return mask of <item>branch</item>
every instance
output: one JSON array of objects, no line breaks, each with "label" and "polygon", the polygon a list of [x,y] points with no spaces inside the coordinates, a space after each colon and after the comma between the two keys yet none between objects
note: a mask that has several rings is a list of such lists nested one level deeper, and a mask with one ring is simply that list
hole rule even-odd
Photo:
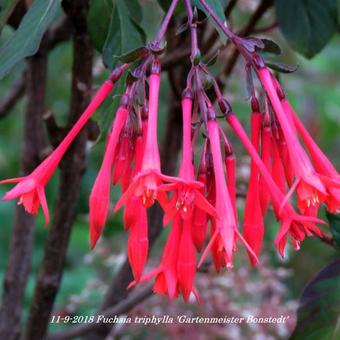
[{"label": "branch", "polygon": [[26,73],[27,72],[23,71],[18,78],[17,78],[12,87],[7,94],[2,100],[0,103],[0,118],[3,118],[9,115],[11,109],[14,107],[17,102],[23,95],[25,91],[25,87]]},{"label": "branch", "polygon": [[[21,206],[17,206],[15,214],[14,225],[9,252],[8,266],[5,274],[2,301],[0,313],[0,339],[16,339],[20,331],[20,323],[23,299],[31,264],[31,258],[35,226],[35,216],[27,214]],[[31,173],[41,160],[41,149],[43,145],[43,127],[42,118],[45,108],[45,95],[47,72],[47,52],[42,45],[37,54],[31,57],[27,61],[27,70],[26,74],[27,88],[27,98],[25,110],[24,125],[20,167],[20,175],[26,175]],[[19,88],[25,87],[24,78],[22,74],[19,84]],[[12,104],[14,99],[17,95],[12,95]],[[7,104],[9,106],[10,99]]]},{"label": "branch", "polygon": [[[131,295],[121,302],[114,307],[106,309],[102,312],[95,314],[95,321],[99,315],[107,318],[116,316],[127,313],[136,306],[148,298],[153,294],[151,284],[148,287]],[[95,323],[89,323],[74,327],[68,330],[53,334],[52,334],[46,339],[51,340],[64,340],[73,339],[77,337],[91,333],[95,331],[106,330],[107,325],[103,323]]]},{"label": "branch", "polygon": [[[44,256],[39,271],[26,327],[23,339],[44,339],[47,330],[56,295],[59,289],[69,240],[72,228],[76,215],[77,202],[81,185],[81,178],[85,168],[86,128],[74,142],[61,163],[59,191],[52,225],[45,244]],[[92,79],[92,70],[93,52],[87,32],[86,22],[88,7],[88,1],[78,0],[63,0],[64,9],[73,25],[73,67],[72,92],[70,110],[69,125],[73,124],[81,114],[88,102]]]}]

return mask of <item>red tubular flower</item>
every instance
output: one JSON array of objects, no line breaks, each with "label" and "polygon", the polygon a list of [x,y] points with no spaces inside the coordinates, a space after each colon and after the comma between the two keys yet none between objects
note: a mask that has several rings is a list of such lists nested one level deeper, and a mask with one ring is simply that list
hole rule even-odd
[{"label": "red tubular flower", "polygon": [[198,208],[213,216],[216,216],[216,212],[213,206],[208,202],[200,191],[203,187],[203,183],[194,180],[194,169],[192,161],[191,123],[192,102],[192,98],[184,96],[182,101],[183,121],[183,151],[182,160],[179,172],[179,177],[173,180],[175,183],[163,185],[161,189],[165,191],[170,191],[174,190],[175,192],[171,200],[168,205],[164,207],[165,214],[164,218],[164,222],[167,223],[179,212],[183,220],[191,218],[195,208]]},{"label": "red tubular flower", "polygon": [[[143,276],[140,280],[140,282],[145,282],[156,276],[155,283],[153,289],[154,292],[162,295],[167,294],[171,299],[178,295],[179,291],[178,285],[177,268],[179,247],[181,235],[181,219],[179,215],[174,218],[174,222],[172,224],[168,238],[163,251],[162,258],[160,265],[149,273]],[[133,281],[128,288],[133,287],[136,283],[136,281]]]},{"label": "red tubular flower", "polygon": [[289,113],[293,120],[296,128],[302,139],[312,159],[313,163],[315,167],[318,172],[321,179],[326,188],[329,195],[326,198],[325,203],[329,211],[335,213],[339,213],[340,201],[340,175],[326,156],[318,146],[308,132],[304,126],[296,113],[288,102],[287,100],[283,100],[282,104],[287,112]]},{"label": "red tubular flower", "polygon": [[[268,112],[264,113],[264,123],[262,128],[261,139],[261,158],[267,169],[270,173],[272,170],[271,158],[272,150],[272,134],[270,126],[270,122]],[[264,181],[262,176],[260,175],[259,181],[259,185],[261,189],[259,192],[259,196],[260,200],[262,215],[265,216],[270,202],[270,194]]]},{"label": "red tubular flower", "polygon": [[227,177],[227,186],[229,194],[233,208],[236,221],[236,224],[238,224],[238,220],[236,204],[236,159],[233,152],[232,148],[230,144],[222,130],[223,129],[219,129],[224,141],[225,159],[224,157]]},{"label": "red tubular flower", "polygon": [[160,159],[157,138],[158,101],[159,100],[160,78],[159,64],[155,63],[154,68],[151,74],[149,83],[150,89],[148,125],[145,149],[140,173],[135,175],[127,190],[126,190],[117,203],[115,207],[115,212],[119,210],[133,196],[139,197],[145,207],[151,207],[157,199],[163,207],[167,202],[166,194],[162,191],[158,190],[163,181],[173,181],[171,177],[161,174],[160,163]]},{"label": "red tubular flower", "polygon": [[135,213],[129,215],[134,218],[127,221],[125,218],[125,227],[129,228],[128,249],[128,258],[130,263],[134,278],[137,282],[140,280],[147,258],[149,246],[148,235],[148,228],[147,213],[146,209],[142,204],[138,198],[134,198],[129,200],[126,206],[126,211],[131,210]]},{"label": "red tubular flower", "polygon": [[121,187],[123,192],[126,190],[129,185],[132,175],[132,166],[134,151],[134,139],[128,131],[123,131],[119,145],[118,145],[114,161],[115,166],[113,171],[112,180],[113,186],[120,182]]},{"label": "red tubular flower", "polygon": [[283,165],[284,163],[284,169],[286,181],[289,187],[292,186],[294,178],[294,171],[290,158],[289,153],[286,142],[285,142],[281,129],[278,130],[278,135],[276,141],[282,163]]},{"label": "red tubular flower", "polygon": [[291,205],[288,199],[283,206],[281,204],[285,198],[283,192],[278,187],[250,141],[246,133],[237,118],[232,112],[227,117],[227,121],[241,140],[250,155],[256,164],[264,180],[271,195],[274,209],[277,217],[282,223],[282,224],[275,240],[275,243],[278,248],[280,254],[283,256],[285,247],[287,240],[287,236],[289,235],[293,245],[297,250],[299,247],[299,243],[304,240],[305,236],[312,236],[312,234],[316,234],[322,237],[322,234],[319,229],[315,226],[315,223],[325,223],[321,220],[314,217],[298,215]]},{"label": "red tubular flower", "polygon": [[226,266],[225,257],[225,253],[223,250],[223,244],[221,238],[216,232],[216,224],[215,220],[211,220],[211,222],[210,235],[211,239],[215,238],[214,241],[211,246],[211,254],[212,258],[215,268],[216,272],[220,272],[221,269]]},{"label": "red tubular flower", "polygon": [[[246,199],[243,229],[244,237],[257,256],[259,255],[262,243],[264,232],[264,227],[259,195],[259,182],[258,169],[253,159],[252,158],[251,163],[250,179],[248,191]],[[251,114],[251,134],[252,144],[258,153],[259,148],[260,134],[262,123],[262,115],[256,111]],[[252,254],[248,254],[252,265],[257,265],[257,259],[252,256]]]},{"label": "red tubular flower", "polygon": [[124,65],[116,70],[110,81],[105,82],[98,91],[84,112],[76,123],[68,133],[64,139],[56,149],[29,175],[22,177],[9,179],[0,181],[0,184],[11,183],[18,183],[13,189],[7,192],[3,198],[3,200],[10,200],[19,198],[19,204],[22,203],[26,211],[31,214],[37,214],[40,204],[41,204],[45,217],[45,221],[46,225],[49,224],[49,212],[44,191],[46,185],[54,173],[66,151],[79,133],[99,106],[104,100],[113,88],[114,83],[120,76],[126,67],[128,65]]},{"label": "red tubular flower", "polygon": [[277,84],[274,83],[270,72],[267,68],[263,68],[258,71],[259,78],[269,98],[281,127],[287,146],[290,158],[295,174],[295,181],[282,204],[286,203],[292,193],[296,190],[298,198],[298,205],[302,212],[311,205],[318,204],[326,199],[327,194],[326,189],[315,170],[303,148],[300,143],[288,114],[286,114],[279,97],[277,93]]},{"label": "red tubular flower", "polygon": [[103,161],[97,176],[89,198],[90,216],[90,238],[91,248],[93,249],[105,225],[109,206],[110,196],[110,190],[111,176],[114,156],[119,137],[125,123],[128,113],[125,108],[120,107],[117,112],[112,128],[112,130],[109,135]]},{"label": "red tubular flower", "polygon": [[272,150],[273,158],[272,172],[272,176],[275,182],[281,191],[281,192],[285,193],[286,191],[285,173],[283,164],[280,155],[278,147],[278,143],[277,139],[273,136]]},{"label": "red tubular flower", "polygon": [[192,219],[185,219],[182,224],[183,225],[182,230],[179,247],[177,267],[178,284],[179,290],[182,295],[185,302],[188,302],[191,292],[194,292],[194,288],[193,288],[196,271],[196,261],[195,248],[192,236]]},{"label": "red tubular flower", "polygon": [[[208,219],[208,215],[206,211],[201,209],[197,207],[194,208],[193,218],[192,235],[195,246],[198,252],[200,252],[201,251],[205,241],[207,232]],[[207,179],[206,172],[203,170],[199,170],[198,179],[198,181],[202,183],[204,187],[200,189],[201,194],[204,196],[206,184],[207,184]]]},{"label": "red tubular flower", "polygon": [[215,204],[218,217],[216,220],[216,230],[215,234],[211,239],[206,249],[201,258],[200,263],[201,264],[211,246],[219,234],[223,245],[223,250],[225,253],[225,261],[228,271],[233,267],[233,255],[236,236],[240,238],[243,243],[255,259],[256,257],[253,251],[238,231],[234,212],[227,187],[224,174],[223,165],[219,135],[219,128],[217,122],[214,120],[208,120],[208,130],[210,142],[210,147],[212,155],[213,161],[215,182],[216,196]]},{"label": "red tubular flower", "polygon": [[[127,201],[124,213],[124,227],[129,230],[128,249],[128,256],[135,281],[138,282],[140,279],[147,259],[149,246],[148,235],[148,225],[146,208],[138,197],[132,197]],[[136,138],[135,157],[135,165],[134,172],[135,174],[139,172],[141,168],[145,142],[144,140],[146,136],[146,132],[144,129],[143,135]]]}]

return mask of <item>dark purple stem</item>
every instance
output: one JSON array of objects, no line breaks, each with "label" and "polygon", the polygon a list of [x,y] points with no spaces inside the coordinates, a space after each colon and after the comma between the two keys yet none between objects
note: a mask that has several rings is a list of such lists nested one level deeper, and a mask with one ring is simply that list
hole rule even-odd
[{"label": "dark purple stem", "polygon": [[179,0],[173,0],[163,21],[160,29],[158,33],[156,38],[152,44],[152,45],[155,49],[159,48],[160,43],[163,38],[164,37],[171,19],[177,6]]},{"label": "dark purple stem", "polygon": [[258,55],[255,53],[251,54],[245,47],[243,43],[243,38],[240,37],[233,32],[221,21],[213,10],[205,0],[198,0],[207,11],[211,17],[224,33],[231,41],[239,51],[242,56],[250,63],[255,66],[256,66],[259,61]]},{"label": "dark purple stem", "polygon": [[199,57],[200,53],[198,46],[197,29],[197,23],[195,18],[194,20],[194,17],[191,2],[190,0],[185,0],[186,10],[187,8],[188,21],[190,25],[191,35],[191,46],[192,50],[191,55],[192,62],[194,63],[196,58]]}]

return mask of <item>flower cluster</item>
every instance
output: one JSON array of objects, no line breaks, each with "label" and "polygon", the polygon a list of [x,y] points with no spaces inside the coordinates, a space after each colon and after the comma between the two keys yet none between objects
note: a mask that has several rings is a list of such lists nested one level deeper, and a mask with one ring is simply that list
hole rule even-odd
[{"label": "flower cluster", "polygon": [[[192,64],[182,98],[183,146],[178,174],[175,178],[162,173],[161,168],[157,132],[161,69],[158,57],[158,45],[152,45],[130,77],[107,138],[104,158],[90,195],[90,241],[92,249],[96,245],[105,225],[110,205],[110,192],[112,185],[120,184],[122,195],[115,205],[114,212],[124,208],[124,224],[128,234],[128,257],[135,280],[129,286],[155,278],[154,291],[160,294],[166,294],[171,298],[181,295],[186,302],[192,293],[199,299],[193,283],[197,269],[210,254],[217,272],[225,267],[229,271],[233,266],[233,259],[238,243],[242,243],[248,253],[252,265],[257,265],[264,233],[264,219],[270,204],[280,225],[275,241],[279,253],[283,256],[288,239],[296,250],[307,235],[323,236],[317,225],[325,223],[318,218],[318,209],[323,203],[330,212],[338,212],[340,207],[340,175],[314,141],[289,103],[278,81],[264,64],[252,45],[261,46],[259,42],[234,37],[234,41],[247,61],[247,72],[255,72],[262,87],[256,90],[252,84],[250,124],[251,132],[249,137],[205,64],[200,59],[191,5],[186,4],[193,37]],[[18,199],[28,213],[36,214],[41,204],[48,225],[49,215],[44,189],[70,144],[111,90],[128,65],[123,65],[115,70],[108,81],[103,84],[81,117],[58,147],[28,176],[6,180],[0,183],[17,183],[15,187],[4,195],[4,200]],[[223,120],[229,124],[245,147],[251,158],[251,169],[242,230],[240,232],[236,206],[236,159],[231,145],[222,127]],[[147,210],[157,202],[164,212],[163,225],[169,232],[159,265],[149,273],[144,273],[149,247]],[[198,163],[193,156],[199,133],[203,130],[204,138]],[[214,94],[209,96],[202,84],[203,77],[212,79]],[[220,122],[213,103],[215,98],[223,118]],[[293,195],[297,201],[297,210],[292,203]],[[263,94],[263,103],[257,99]],[[201,256],[197,262],[199,252]]]}]

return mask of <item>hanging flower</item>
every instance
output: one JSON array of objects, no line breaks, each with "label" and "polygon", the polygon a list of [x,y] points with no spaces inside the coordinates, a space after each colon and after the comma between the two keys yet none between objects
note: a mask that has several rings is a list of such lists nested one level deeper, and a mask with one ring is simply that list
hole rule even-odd
[{"label": "hanging flower", "polygon": [[76,123],[68,133],[64,139],[56,149],[30,174],[26,176],[0,181],[0,184],[13,183],[18,183],[13,189],[7,192],[3,198],[3,200],[10,200],[19,198],[19,204],[23,204],[26,211],[31,214],[36,214],[41,204],[45,217],[45,221],[46,225],[49,224],[49,212],[46,200],[45,191],[45,187],[48,182],[54,173],[66,151],[93,114],[100,105],[112,90],[115,82],[119,79],[122,73],[127,67],[129,65],[123,65],[115,70],[112,74],[110,80],[104,82],[84,112]]},{"label": "hanging flower", "polygon": [[104,156],[103,162],[97,176],[89,198],[90,216],[90,237],[91,247],[93,249],[105,225],[110,201],[110,189],[113,160],[120,134],[127,118],[128,112],[125,107],[120,107],[117,112],[112,128],[111,132],[109,133],[108,140]]}]

